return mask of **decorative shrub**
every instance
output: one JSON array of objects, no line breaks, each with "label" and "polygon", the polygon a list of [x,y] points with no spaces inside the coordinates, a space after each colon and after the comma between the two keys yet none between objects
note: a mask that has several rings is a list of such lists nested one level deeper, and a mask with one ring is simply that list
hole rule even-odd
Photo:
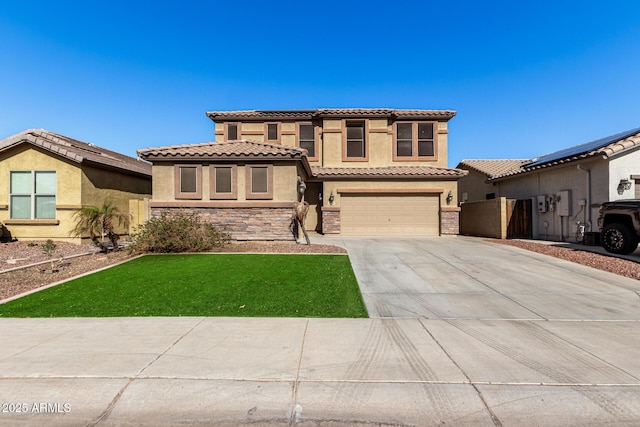
[{"label": "decorative shrub", "polygon": [[57,247],[57,245],[50,239],[48,239],[41,247],[41,248],[43,252],[47,257],[51,258]]},{"label": "decorative shrub", "polygon": [[208,251],[228,243],[230,239],[229,234],[222,232],[212,224],[203,221],[198,214],[181,211],[171,213],[164,211],[159,216],[151,218],[144,224],[137,228],[132,237],[134,243],[131,247],[131,251],[138,252],[165,253],[198,252]]}]

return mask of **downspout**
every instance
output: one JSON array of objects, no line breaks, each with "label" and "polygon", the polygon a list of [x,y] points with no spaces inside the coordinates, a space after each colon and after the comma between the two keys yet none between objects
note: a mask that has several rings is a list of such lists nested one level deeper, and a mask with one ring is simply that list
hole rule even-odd
[{"label": "downspout", "polygon": [[592,194],[591,181],[591,169],[583,168],[581,164],[577,164],[577,169],[582,171],[587,174],[586,178],[587,196],[586,204],[585,208],[587,212],[586,213],[587,218],[586,219],[586,223],[588,231],[592,231],[592,221],[591,198]]}]

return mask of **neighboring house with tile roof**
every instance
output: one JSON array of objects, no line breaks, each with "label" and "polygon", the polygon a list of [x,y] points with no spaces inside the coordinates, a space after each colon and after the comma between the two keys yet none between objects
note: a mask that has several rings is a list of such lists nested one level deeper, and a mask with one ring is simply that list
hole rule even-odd
[{"label": "neighboring house with tile roof", "polygon": [[142,158],[153,163],[153,198],[150,204],[152,216],[164,209],[188,208],[211,218],[238,239],[292,239],[289,229],[294,202],[299,199],[298,178],[305,184],[304,198],[310,206],[305,226],[310,231],[351,235],[434,235],[458,233],[457,181],[467,172],[447,167],[448,122],[456,113],[448,110],[347,109],[315,109],[266,111],[208,111],[207,116],[214,121],[216,141],[212,143],[143,149],[137,152]]},{"label": "neighboring house with tile roof", "polygon": [[459,202],[475,201],[480,200],[492,199],[496,197],[495,187],[489,180],[521,167],[525,163],[529,161],[525,159],[502,159],[498,160],[462,160],[456,167],[468,171],[468,174],[459,181],[458,190]]},{"label": "neighboring house with tile roof", "polygon": [[587,224],[587,230],[597,231],[598,210],[603,202],[620,199],[640,198],[640,128],[636,128],[527,160],[463,160],[456,167],[470,171],[468,175],[460,181],[460,201],[472,201],[495,197],[532,201],[529,215],[533,237],[554,240],[574,239],[578,221]]},{"label": "neighboring house with tile roof", "polygon": [[[49,239],[81,242],[80,238],[69,235],[75,223],[72,217],[75,210],[83,206],[101,206],[105,200],[109,200],[122,211],[133,213],[133,226],[144,220],[143,199],[151,197],[151,164],[147,162],[52,132],[40,129],[33,129],[24,131],[0,141],[0,176],[4,178],[0,187],[0,219],[13,238],[29,240]],[[121,227],[115,230],[120,233],[129,233]]]}]

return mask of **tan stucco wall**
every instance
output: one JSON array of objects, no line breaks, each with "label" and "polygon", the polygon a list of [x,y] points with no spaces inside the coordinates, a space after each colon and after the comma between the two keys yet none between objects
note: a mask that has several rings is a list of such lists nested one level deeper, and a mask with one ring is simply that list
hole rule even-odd
[{"label": "tan stucco wall", "polygon": [[[343,119],[326,119],[322,120],[318,137],[318,161],[309,161],[312,166],[337,167],[381,167],[394,165],[399,166],[429,166],[446,168],[448,164],[448,122],[436,122],[437,142],[437,160],[413,161],[393,161],[394,146],[393,123],[385,117],[381,119],[366,119],[368,132],[366,136],[368,152],[368,161],[343,161]],[[241,139],[265,142],[265,122],[233,122],[241,125]],[[280,121],[280,143],[285,146],[296,147],[297,121]],[[216,141],[224,142],[224,122],[220,122],[215,125]]]},{"label": "tan stucco wall", "polygon": [[174,200],[174,165],[170,163],[163,163],[161,164],[154,164],[152,167],[152,200],[157,201],[169,201]]},{"label": "tan stucco wall", "polygon": [[[273,162],[273,186],[274,192],[272,201],[276,202],[281,201],[294,201],[296,198],[296,190],[298,171],[297,161]],[[174,163],[153,164],[153,194],[152,199],[154,202],[161,201],[176,201],[174,193]],[[245,166],[255,164],[270,164],[267,162],[258,162],[249,164],[241,163],[237,163],[237,197],[236,202],[247,201],[246,194],[246,173]],[[202,197],[199,201],[210,201],[210,169],[208,164],[202,166]],[[193,165],[197,163],[179,163]],[[255,200],[249,201],[259,203]]]},{"label": "tan stucco wall", "polygon": [[340,167],[348,165],[352,167],[354,162],[346,163],[342,162],[342,133],[330,133],[324,132],[322,140],[322,148],[323,156],[320,164],[324,167]]},{"label": "tan stucco wall", "polygon": [[460,220],[460,234],[464,235],[488,237],[502,239],[507,238],[506,203],[506,198],[502,197],[497,199],[467,202],[461,204]]},{"label": "tan stucco wall", "polygon": [[343,133],[336,130],[342,130],[343,120],[323,120],[323,154],[321,164],[325,167],[374,167],[397,166],[418,166],[447,167],[448,157],[448,131],[446,122],[438,122],[436,126],[438,144],[436,160],[414,161],[416,160],[404,161],[393,160],[394,148],[393,123],[386,119],[369,119],[368,124],[368,131],[366,138],[368,149],[368,161],[343,161]]},{"label": "tan stucco wall", "polygon": [[[94,167],[83,165],[81,181],[82,203],[83,206],[96,206],[100,207],[104,202],[108,200],[122,212],[130,212],[130,201],[135,200],[141,200],[151,197],[151,183],[149,178],[140,177],[109,170],[105,170]],[[138,227],[137,219],[131,222],[129,229],[115,224],[117,233],[122,234],[126,234],[137,225]]]},{"label": "tan stucco wall", "polygon": [[[458,181],[458,188],[459,202],[469,202],[473,201],[486,200],[487,194],[494,193],[497,191],[496,187],[492,184],[487,184],[486,182],[487,176],[477,171],[468,169],[469,173]],[[465,197],[465,192],[466,194],[466,200]]]},{"label": "tan stucco wall", "polygon": [[[0,153],[0,221],[5,222],[9,221],[7,227],[13,237],[24,240],[36,240],[47,239],[75,241],[80,241],[70,237],[69,233],[73,226],[72,215],[74,210],[81,205],[81,193],[80,188],[81,172],[79,167],[73,163],[51,155],[26,143],[16,147]],[[60,224],[39,224],[34,221],[20,221],[20,224],[11,224],[9,207],[10,177],[10,171],[56,171],[57,188],[56,201],[56,220]]]},{"label": "tan stucco wall", "polygon": [[[385,190],[401,192],[403,190],[434,190],[443,191],[440,195],[440,206],[445,207],[455,207],[455,201],[457,197],[457,188],[456,181],[423,181],[401,180],[357,180],[333,181],[324,181],[323,206],[330,206],[329,201],[330,194],[333,192],[335,200],[333,206],[340,207],[340,195],[338,191],[344,189]],[[447,204],[446,198],[450,190],[453,198],[452,203]]]}]

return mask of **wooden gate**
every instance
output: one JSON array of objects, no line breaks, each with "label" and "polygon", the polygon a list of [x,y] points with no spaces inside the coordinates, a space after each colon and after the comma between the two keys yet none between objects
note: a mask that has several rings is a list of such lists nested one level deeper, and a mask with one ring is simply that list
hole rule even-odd
[{"label": "wooden gate", "polygon": [[518,238],[532,238],[532,202],[530,199],[520,200],[515,200],[507,200],[507,239]]}]

